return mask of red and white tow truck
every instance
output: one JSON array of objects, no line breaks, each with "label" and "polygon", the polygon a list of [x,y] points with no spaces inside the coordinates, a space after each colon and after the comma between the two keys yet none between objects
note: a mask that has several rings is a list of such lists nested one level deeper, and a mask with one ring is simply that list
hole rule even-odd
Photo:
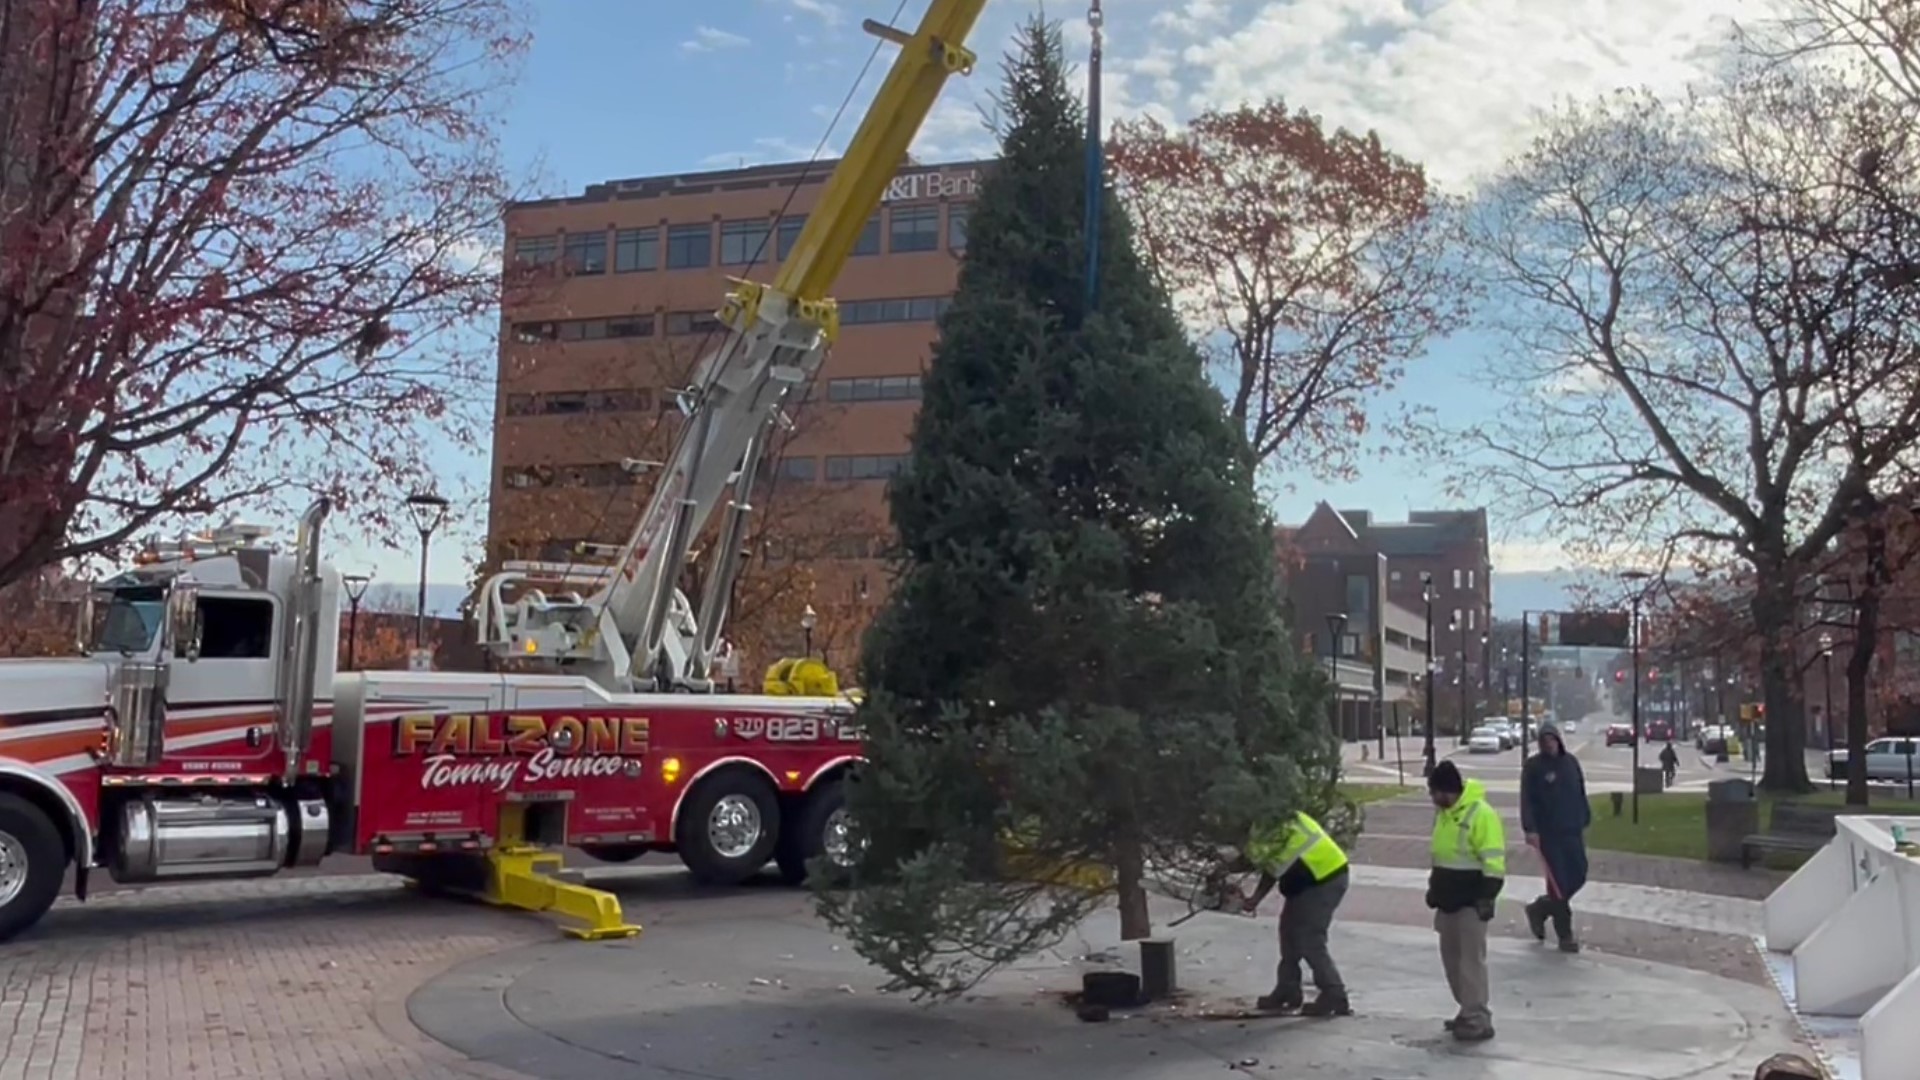
[{"label": "red and white tow truck", "polygon": [[739,549],[765,437],[787,401],[813,377],[839,329],[829,290],[949,75],[972,70],[964,43],[986,0],[935,0],[914,32],[866,24],[902,50],[793,249],[769,285],[738,280],[719,313],[729,332],[680,399],[688,418],[639,524],[609,566],[555,583],[536,566],[508,566],[483,587],[476,609],[480,639],[498,657],[549,664],[554,674],[336,672],[339,576],[321,557],[325,500],[305,512],[291,551],[278,550],[260,529],[233,526],[153,550],[133,568],[101,584],[89,606],[87,657],[0,661],[0,941],[34,924],[51,905],[70,866],[82,900],[95,870],[132,883],[266,876],[346,852],[371,855],[377,868],[503,904],[560,914],[577,937],[632,935],[612,895],[554,877],[565,844],[614,862],[671,850],[703,881],[740,882],[774,861],[789,879],[801,879],[812,856],[845,854],[842,780],[860,752],[847,698],[721,694],[711,676],[737,560],[717,559],[697,610],[677,587],[693,540],[725,502],[718,550]]}]

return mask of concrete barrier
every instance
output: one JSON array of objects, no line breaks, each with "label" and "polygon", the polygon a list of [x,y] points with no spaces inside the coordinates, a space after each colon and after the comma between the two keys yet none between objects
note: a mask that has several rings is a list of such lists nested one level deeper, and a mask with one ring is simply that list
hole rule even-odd
[{"label": "concrete barrier", "polygon": [[1895,849],[1894,827],[1920,836],[1920,819],[1851,814],[1836,819],[1836,836],[1764,902],[1765,944],[1771,952],[1791,955],[1790,1005],[1802,1016],[1858,1018],[1859,1080],[1910,1080],[1920,1056],[1920,859]]}]

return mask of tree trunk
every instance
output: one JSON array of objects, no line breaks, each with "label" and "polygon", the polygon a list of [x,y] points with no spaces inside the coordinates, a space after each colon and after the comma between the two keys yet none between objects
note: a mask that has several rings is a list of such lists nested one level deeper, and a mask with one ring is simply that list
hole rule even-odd
[{"label": "tree trunk", "polygon": [[1121,840],[1116,856],[1116,875],[1122,939],[1128,941],[1143,939],[1151,935],[1152,930],[1145,886],[1145,872],[1143,851],[1137,841]]},{"label": "tree trunk", "polygon": [[1760,669],[1766,728],[1764,762],[1760,788],[1773,794],[1796,795],[1812,790],[1805,763],[1805,716],[1794,653],[1797,621],[1796,598],[1801,575],[1779,560],[1773,567],[1757,567],[1759,580],[1752,603],[1753,624],[1761,630]]},{"label": "tree trunk", "polygon": [[1847,733],[1848,749],[1846,803],[1851,806],[1868,806],[1869,800],[1865,746],[1867,739],[1867,688],[1874,654],[1877,648],[1882,594],[1886,579],[1886,541],[1884,519],[1876,512],[1869,512],[1864,521],[1865,543],[1865,571],[1855,595],[1852,614],[1853,633],[1847,663]]}]

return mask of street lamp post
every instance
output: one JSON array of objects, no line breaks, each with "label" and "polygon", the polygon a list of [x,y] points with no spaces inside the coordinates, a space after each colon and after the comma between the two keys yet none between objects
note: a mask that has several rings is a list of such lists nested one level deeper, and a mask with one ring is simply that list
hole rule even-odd
[{"label": "street lamp post", "polygon": [[1338,662],[1341,640],[1349,616],[1344,613],[1333,612],[1325,615],[1329,631],[1328,663],[1332,697],[1333,724],[1342,742],[1346,740],[1344,718],[1341,712],[1341,687],[1338,668]]},{"label": "street lamp post", "polygon": [[1434,679],[1436,672],[1434,657],[1433,601],[1434,593],[1431,572],[1422,572],[1420,577],[1425,614],[1425,659],[1426,669],[1425,708],[1426,716],[1423,735],[1423,776],[1430,777],[1436,767]]},{"label": "street lamp post", "polygon": [[1464,619],[1457,617],[1451,620],[1450,629],[1457,630],[1459,643],[1458,651],[1459,665],[1455,680],[1458,689],[1459,705],[1459,716],[1457,736],[1458,745],[1468,745],[1470,728],[1468,712],[1469,706],[1467,632]]},{"label": "street lamp post", "polygon": [[817,624],[817,614],[814,608],[809,603],[804,609],[800,620],[803,631],[805,655],[810,658],[813,652],[812,638],[814,629]]},{"label": "street lamp post", "polygon": [[[1640,787],[1639,776],[1642,734],[1640,698],[1640,613],[1642,597],[1641,591],[1637,586],[1631,596],[1628,634],[1630,643],[1633,681],[1631,705],[1632,742],[1632,822],[1637,825],[1639,818],[1639,801]],[[1647,571],[1630,570],[1620,573],[1623,581],[1635,583],[1647,580],[1651,576]]]},{"label": "street lamp post", "polygon": [[367,575],[357,574],[342,575],[341,581],[350,606],[347,649],[345,663],[345,670],[356,670],[357,616],[361,601],[370,583],[370,579]]},{"label": "street lamp post", "polygon": [[450,507],[448,500],[429,491],[408,496],[407,507],[420,537],[421,549],[416,618],[415,649],[424,647],[424,621],[427,587],[429,544],[431,536],[445,521]]},{"label": "street lamp post", "polygon": [[[1819,639],[1823,669],[1824,710],[1823,718],[1822,747],[1831,748],[1834,729],[1831,666],[1833,641],[1831,633],[1823,632]],[[1830,788],[1834,785],[1833,769],[1828,768]]]}]

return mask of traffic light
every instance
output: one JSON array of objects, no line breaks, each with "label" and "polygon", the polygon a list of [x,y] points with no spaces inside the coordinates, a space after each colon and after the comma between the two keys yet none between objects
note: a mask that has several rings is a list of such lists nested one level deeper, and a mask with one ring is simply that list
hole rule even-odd
[{"label": "traffic light", "polygon": [[1658,681],[1660,673],[1657,667],[1649,668],[1648,677],[1648,681]]},{"label": "traffic light", "polygon": [[1616,683],[1623,683],[1625,679],[1625,670],[1616,670],[1614,678],[1615,678]]}]

